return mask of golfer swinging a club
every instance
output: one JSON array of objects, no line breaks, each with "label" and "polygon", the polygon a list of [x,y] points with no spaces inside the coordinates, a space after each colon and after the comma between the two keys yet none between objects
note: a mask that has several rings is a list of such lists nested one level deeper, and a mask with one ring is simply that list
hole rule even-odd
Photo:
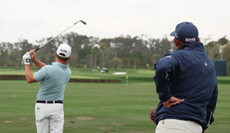
[{"label": "golfer swinging a club", "polygon": [[[36,54],[35,50],[31,50],[31,51],[24,54],[23,59],[25,67],[25,75],[28,83],[39,82],[41,82],[39,90],[37,95],[35,109],[36,123],[37,133],[62,133],[63,131],[64,117],[63,104],[63,100],[64,96],[63,96],[65,89],[66,86],[69,81],[71,75],[71,71],[67,64],[66,63],[70,58],[71,52],[71,48],[69,45],[65,44],[61,44],[55,53],[56,57],[56,61],[51,63],[53,64],[51,65],[47,65],[36,59]],[[31,59],[32,60],[38,68],[40,70],[33,74],[30,67],[30,63]]]},{"label": "golfer swinging a club", "polygon": [[190,22],[182,22],[177,25],[175,30],[170,35],[174,37],[174,42],[176,46],[177,50],[166,55],[155,64],[156,76],[155,74],[154,79],[156,86],[156,90],[159,96],[160,102],[156,110],[156,121],[157,127],[155,131],[157,133],[202,133],[213,121],[213,114],[215,110],[217,99],[218,94],[217,79],[214,69],[214,67],[211,61],[205,51],[203,44],[199,42],[198,34],[198,30],[194,24]]}]

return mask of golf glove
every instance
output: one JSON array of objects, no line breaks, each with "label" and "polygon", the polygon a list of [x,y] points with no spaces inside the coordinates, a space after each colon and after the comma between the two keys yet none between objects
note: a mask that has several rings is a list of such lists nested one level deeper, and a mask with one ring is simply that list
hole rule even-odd
[{"label": "golf glove", "polygon": [[152,110],[150,114],[150,118],[156,125],[156,109],[158,108],[156,108]]},{"label": "golf glove", "polygon": [[31,58],[29,54],[29,52],[27,52],[23,55],[23,59],[22,57],[24,64],[30,64]]}]

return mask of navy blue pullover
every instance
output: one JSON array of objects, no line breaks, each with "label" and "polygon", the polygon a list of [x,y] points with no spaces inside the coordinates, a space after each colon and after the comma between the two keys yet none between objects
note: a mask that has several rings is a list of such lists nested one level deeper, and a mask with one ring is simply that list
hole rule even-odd
[{"label": "navy blue pullover", "polygon": [[[156,76],[155,74],[154,79],[156,86],[156,90],[159,96],[160,102],[157,108],[156,113],[156,120],[157,125],[160,120],[168,119],[172,119],[187,120],[198,122],[205,130],[210,123],[214,122],[213,115],[216,105],[218,93],[217,80],[213,65],[206,53],[204,47],[202,43],[189,43],[189,44],[182,46],[176,51],[166,55],[155,64]],[[172,95],[180,99],[185,99],[185,101],[178,104],[169,108],[165,108],[162,102],[169,100]]]}]

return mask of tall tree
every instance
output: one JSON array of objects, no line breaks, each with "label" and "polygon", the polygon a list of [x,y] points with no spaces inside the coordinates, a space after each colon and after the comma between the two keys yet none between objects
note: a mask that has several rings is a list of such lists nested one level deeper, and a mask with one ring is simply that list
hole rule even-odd
[{"label": "tall tree", "polygon": [[92,51],[92,54],[94,58],[94,67],[97,68],[97,58],[100,54],[99,48],[98,47],[94,47]]},{"label": "tall tree", "polygon": [[64,34],[66,35],[62,37],[64,38],[63,41],[64,39],[66,43],[71,46],[73,52],[71,54],[71,60],[69,61],[70,63],[71,64],[75,66],[78,66],[80,63],[79,56],[79,52],[83,45],[85,45],[89,44],[89,40],[87,36],[83,35],[80,35],[76,33],[72,32],[66,34]]},{"label": "tall tree", "polygon": [[155,63],[161,59],[161,56],[158,54],[156,53],[152,55],[151,58],[152,62],[152,66],[154,66]]},{"label": "tall tree", "polygon": [[160,43],[161,43],[162,54],[164,55],[170,52],[170,50],[172,47],[171,41],[169,41],[166,35],[165,36],[161,41]]},{"label": "tall tree", "polygon": [[[207,53],[211,61],[215,58],[214,55],[213,48],[216,44],[216,42],[214,41],[209,42],[207,45],[205,45],[206,54]],[[218,46],[218,48],[219,48],[219,47]]]},{"label": "tall tree", "polygon": [[[130,62],[132,61],[131,54],[129,53],[125,53],[127,54],[124,54],[122,58],[123,62],[123,64],[124,67],[127,66],[126,68],[130,68]],[[124,63],[127,63],[127,65],[125,64]]]},{"label": "tall tree", "polygon": [[[57,48],[57,45],[55,40],[53,40],[48,43],[42,48],[39,51],[38,50],[36,55],[37,57],[39,59],[46,64],[50,64],[55,61],[55,52]],[[38,42],[38,45],[41,45],[49,41],[52,37],[48,37],[50,38],[44,38],[36,42]]]},{"label": "tall tree", "polygon": [[31,42],[30,44],[27,39],[22,39],[24,40],[20,40],[19,44],[20,42],[21,52],[23,54],[27,52],[28,52],[34,48]]},{"label": "tall tree", "polygon": [[227,69],[226,70],[229,75],[230,73],[230,53],[229,55],[230,51],[230,44],[226,45],[226,46],[223,50],[223,58],[226,59],[227,63]]},{"label": "tall tree", "polygon": [[18,50],[14,50],[10,52],[12,53],[9,54],[9,64],[13,66],[20,66],[21,64],[22,57],[20,52]]},{"label": "tall tree", "polygon": [[113,67],[118,68],[120,68],[122,64],[122,59],[119,58],[115,56],[111,61]]},{"label": "tall tree", "polygon": [[0,49],[1,50],[0,53],[0,65],[3,66],[7,65],[9,61],[8,50],[4,50],[1,46]]},{"label": "tall tree", "polygon": [[226,36],[223,37],[218,40],[218,42],[220,45],[221,60],[222,58],[223,60],[223,49],[226,45],[228,43],[228,39],[227,41]]},{"label": "tall tree", "polygon": [[226,45],[228,42],[227,38],[226,37],[226,36],[223,37],[218,40],[218,43],[221,45]]},{"label": "tall tree", "polygon": [[113,57],[114,57],[113,54],[112,50],[111,45],[113,41],[113,39],[109,39],[103,38],[105,39],[101,39],[99,42],[100,50],[101,59],[100,66],[103,67],[108,67],[112,64],[110,62]]}]

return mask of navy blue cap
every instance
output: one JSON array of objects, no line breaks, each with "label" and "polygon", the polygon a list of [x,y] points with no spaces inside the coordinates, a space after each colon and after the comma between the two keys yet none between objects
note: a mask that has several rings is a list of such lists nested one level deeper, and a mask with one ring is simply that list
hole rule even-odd
[{"label": "navy blue cap", "polygon": [[198,33],[199,35],[197,27],[192,23],[190,22],[181,22],[183,23],[179,23],[176,27],[175,31],[173,31],[170,35],[170,36],[174,36],[175,38],[181,42],[189,43],[192,42],[197,42],[198,38]]}]

